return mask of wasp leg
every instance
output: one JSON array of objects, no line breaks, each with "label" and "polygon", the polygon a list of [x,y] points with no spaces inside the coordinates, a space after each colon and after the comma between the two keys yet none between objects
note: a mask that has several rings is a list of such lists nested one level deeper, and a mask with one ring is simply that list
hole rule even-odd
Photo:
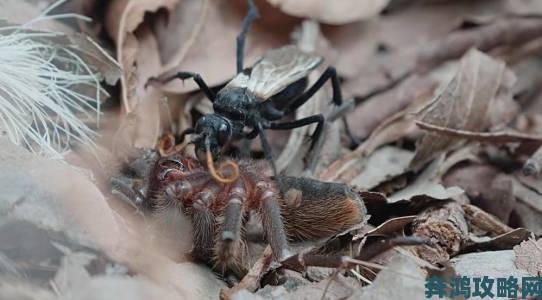
[{"label": "wasp leg", "polygon": [[312,150],[314,146],[319,139],[321,135],[324,124],[324,117],[320,114],[315,115],[300,119],[295,121],[282,123],[272,123],[267,127],[272,130],[285,130],[297,128],[309,125],[317,122],[317,126],[313,134],[310,149]]},{"label": "wasp leg", "polygon": [[[337,75],[336,69],[333,67],[328,67],[316,82],[304,93],[300,96],[296,98],[291,102],[287,105],[285,109],[287,113],[294,111],[306,102],[325,84],[327,80],[331,79],[333,93],[332,100],[334,104],[340,107],[343,102],[339,79]],[[345,124],[345,129],[348,136],[351,142],[351,146],[353,147],[359,144],[359,139],[353,135],[346,121],[345,115],[342,117]]]},{"label": "wasp leg", "polygon": [[285,107],[286,113],[292,112],[301,106],[307,101],[325,84],[327,80],[331,79],[332,86],[333,90],[333,95],[332,102],[340,107],[343,101],[340,87],[340,83],[337,75],[335,67],[328,67],[316,82],[303,94],[296,98]]},{"label": "wasp leg", "polygon": [[263,151],[266,159],[269,163],[271,166],[273,173],[274,177],[278,175],[272,152],[271,147],[264,132],[264,127],[262,123],[258,123],[256,127],[257,128],[260,139],[262,146]]},{"label": "wasp leg", "polygon": [[237,58],[237,73],[241,73],[243,71],[244,53],[245,43],[246,39],[246,35],[249,29],[254,20],[259,17],[259,13],[257,8],[253,0],[249,0],[249,9],[242,23],[242,28],[240,33],[237,37],[237,50],[236,54]]},{"label": "wasp leg", "polygon": [[215,97],[215,93],[211,90],[203,79],[198,73],[188,72],[177,72],[177,73],[173,75],[162,80],[162,83],[167,83],[175,79],[180,79],[184,81],[184,80],[192,78],[210,101],[214,103]]},{"label": "wasp leg", "polygon": [[305,118],[290,122],[282,123],[271,123],[268,129],[277,130],[281,130],[292,129],[301,127],[309,125],[313,123],[317,123],[317,126],[312,136],[312,141],[309,150],[313,152],[310,155],[307,164],[309,172],[313,172],[316,167],[317,156],[319,156],[321,148],[322,148],[320,143],[318,143],[323,132],[324,124],[324,117],[320,114],[315,115],[311,116]]}]

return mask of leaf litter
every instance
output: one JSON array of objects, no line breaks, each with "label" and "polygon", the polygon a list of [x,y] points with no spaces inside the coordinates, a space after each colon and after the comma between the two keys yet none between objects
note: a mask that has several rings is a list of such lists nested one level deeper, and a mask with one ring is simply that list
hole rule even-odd
[{"label": "leaf litter", "polygon": [[[0,294],[32,295],[39,299],[60,299],[66,297],[104,299],[185,298],[221,299],[318,298],[330,299],[385,298],[424,298],[424,278],[448,265],[450,273],[467,276],[522,276],[540,274],[542,191],[540,181],[542,133],[539,68],[525,68],[540,62],[541,7],[532,1],[459,2],[449,1],[380,1],[354,2],[256,0],[262,15],[248,35],[245,65],[253,64],[265,50],[291,42],[323,56],[326,63],[308,78],[313,83],[328,64],[337,67],[346,101],[352,101],[354,108],[346,113],[352,130],[362,142],[351,150],[340,119],[327,125],[314,167],[309,165],[308,140],[315,128],[308,127],[276,134],[271,141],[280,171],[288,176],[306,176],[348,184],[365,200],[370,220],[330,239],[314,243],[302,242],[291,247],[309,256],[314,254],[332,261],[338,255],[369,258],[361,263],[352,259],[324,272],[316,267],[299,272],[282,268],[272,261],[263,241],[256,238],[248,243],[254,264],[247,276],[233,280],[215,275],[206,265],[196,263],[188,255],[192,241],[190,220],[178,213],[173,228],[166,230],[110,193],[109,175],[121,173],[127,163],[146,149],[156,148],[162,135],[178,133],[191,126],[201,115],[212,112],[212,107],[192,81],[174,81],[165,85],[150,83],[149,78],[166,76],[181,70],[199,72],[214,90],[235,76],[235,41],[247,6],[245,1],[176,1],[80,1],[76,4],[64,6],[60,9],[87,6],[93,23],[55,21],[49,24],[67,35],[55,42],[74,46],[109,85],[121,78],[117,88],[107,90],[112,96],[103,112],[96,163],[85,155],[84,147],[76,144],[64,163],[47,160],[9,142],[0,132],[1,185],[7,191],[0,204],[0,240],[15,246],[13,231],[23,237],[34,237],[36,253],[0,248],[0,286]],[[332,116],[331,89],[327,85],[289,119],[320,113]],[[388,241],[412,237],[428,239],[424,245],[398,246]],[[253,159],[262,158],[261,148],[255,143],[248,148]],[[376,255],[368,255],[381,244],[389,246]],[[80,27],[91,31],[92,40],[78,32]],[[21,7],[7,3],[4,15]],[[31,272],[45,266],[47,272]],[[106,45],[106,50],[97,50],[96,45]]]}]

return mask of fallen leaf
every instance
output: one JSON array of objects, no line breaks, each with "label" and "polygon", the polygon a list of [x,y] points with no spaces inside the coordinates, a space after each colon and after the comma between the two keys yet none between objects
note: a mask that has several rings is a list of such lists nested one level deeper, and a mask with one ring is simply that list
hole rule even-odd
[{"label": "fallen leaf", "polygon": [[[415,101],[425,96],[431,97],[436,84],[431,78],[413,76],[406,79],[398,86],[378,95],[373,96],[362,102],[351,112],[347,116],[348,121],[351,129],[359,138],[364,139],[370,135],[382,122],[398,112],[404,109]],[[347,87],[351,85],[356,87],[360,86],[359,82],[350,80],[342,87],[346,94],[353,91]],[[365,96],[363,95],[353,95],[356,96]]]},{"label": "fallen leaf", "polygon": [[[169,22],[162,22],[156,29],[161,57],[164,65],[160,72],[164,77],[179,71],[189,71],[199,73],[209,86],[216,86],[225,82],[233,77],[236,71],[236,37],[240,33],[242,21],[247,11],[246,1],[207,0],[203,1],[191,0],[189,1],[181,1],[171,15]],[[279,16],[277,20],[273,20],[278,15],[259,4],[260,18],[256,19],[247,35],[244,64],[246,68],[260,58],[267,49],[279,47],[289,42],[289,34],[295,25]],[[191,79],[184,82],[180,80],[175,80],[163,86],[164,91],[171,93],[182,93],[200,89]],[[274,30],[263,30],[270,22]]]},{"label": "fallen leaf", "polygon": [[439,183],[440,179],[440,168],[443,161],[438,159],[432,163],[418,176],[416,180],[405,188],[393,194],[388,197],[389,202],[392,203],[402,200],[409,200],[417,196],[423,196],[435,199],[439,199],[442,200],[451,198],[460,195],[464,193],[463,189],[455,186],[446,188]]},{"label": "fallen leaf", "polygon": [[[504,102],[511,107],[515,105],[511,97],[511,88],[515,80],[512,72],[506,68],[505,64],[486,55],[477,50],[473,49],[465,54],[461,60],[456,74],[452,80],[438,96],[418,112],[417,116],[420,121],[433,125],[459,130],[476,131],[481,132],[510,120],[500,119],[491,112],[492,107],[502,105],[498,102]],[[411,163],[411,167],[418,168],[440,153],[447,151],[456,147],[461,140],[431,133],[426,133],[421,139],[417,146],[416,154]]]},{"label": "fallen leaf", "polygon": [[513,249],[515,254],[515,265],[519,268],[525,270],[534,276],[539,276],[542,272],[542,239],[535,240],[531,238],[514,247]]},{"label": "fallen leaf", "polygon": [[524,228],[517,228],[511,231],[492,238],[482,238],[476,237],[471,235],[469,240],[466,244],[462,250],[462,252],[494,251],[499,250],[507,250],[511,249],[523,241],[528,239],[532,234],[532,232]]},{"label": "fallen leaf", "polygon": [[375,228],[363,233],[355,235],[352,240],[355,241],[367,236],[381,236],[388,237],[399,234],[403,234],[403,230],[405,226],[411,223],[416,219],[416,216],[406,216],[400,217],[390,219]]},{"label": "fallen leaf", "polygon": [[507,18],[497,18],[493,21],[470,26],[466,29],[460,30],[451,33],[442,39],[425,45],[420,52],[418,57],[417,64],[419,69],[426,70],[437,64],[450,59],[458,58],[470,48],[476,48],[484,52],[500,46],[506,45],[514,47],[518,47],[522,44],[530,41],[542,35],[542,19],[538,18],[524,17],[511,17]]},{"label": "fallen leaf", "polygon": [[301,1],[289,0],[266,0],[271,4],[278,7],[285,13],[295,16],[315,19],[323,23],[335,25],[339,25],[356,21],[368,19],[378,15],[388,4],[390,0],[369,0],[361,2],[354,0],[342,1],[338,3],[321,0],[305,0]]},{"label": "fallen leaf", "polygon": [[386,146],[377,150],[368,156],[361,171],[354,178],[350,179],[347,177],[349,172],[342,173],[339,179],[342,182],[346,182],[359,188],[365,190],[369,190],[394,177],[405,173],[414,154],[413,152],[399,148],[390,146]]},{"label": "fallen leaf", "polygon": [[[486,276],[492,279],[495,278],[507,278],[511,276],[515,278],[520,278],[530,276],[526,271],[516,268],[514,264],[514,252],[511,250],[505,250],[501,251],[491,251],[465,254],[455,257],[450,260],[451,265],[455,270],[458,276],[465,276],[471,278],[482,278]],[[494,295],[497,295],[497,285],[495,281],[491,286],[491,290]]]},{"label": "fallen leaf", "polygon": [[460,138],[472,140],[484,143],[498,144],[511,143],[519,143],[523,142],[530,143],[534,143],[538,145],[542,144],[542,136],[537,135],[525,134],[520,132],[516,132],[511,130],[507,131],[483,132],[476,132],[465,130],[459,130],[426,123],[421,121],[416,121],[416,125],[427,131],[436,133],[443,136],[447,136],[456,138]]},{"label": "fallen leaf", "polygon": [[362,289],[361,299],[424,299],[425,295],[424,291],[425,273],[412,259],[402,254],[396,254],[388,265],[376,277],[372,284]]},{"label": "fallen leaf", "polygon": [[473,164],[453,169],[444,176],[443,181],[445,186],[457,186],[463,189],[473,204],[498,217],[502,222],[507,223],[515,206],[516,200],[513,193],[512,179],[505,174],[503,174],[496,168],[490,165]]},{"label": "fallen leaf", "polygon": [[[161,9],[171,12],[179,0],[163,0],[153,1],[137,0],[133,1],[125,0],[116,0],[109,4],[106,17],[106,28],[109,35],[115,42],[117,46],[117,50],[116,57],[122,67],[123,73],[121,80],[122,103],[125,112],[132,112],[141,100],[136,96],[138,87],[140,90],[151,76],[158,76],[161,69],[161,65],[159,55],[157,51],[150,57],[141,55],[140,51],[152,51],[140,43],[141,37],[137,31],[140,26],[143,22],[146,13],[154,13]],[[151,69],[142,69],[139,64],[148,60]],[[148,30],[144,33],[144,38],[155,39],[148,35],[152,35]]]}]

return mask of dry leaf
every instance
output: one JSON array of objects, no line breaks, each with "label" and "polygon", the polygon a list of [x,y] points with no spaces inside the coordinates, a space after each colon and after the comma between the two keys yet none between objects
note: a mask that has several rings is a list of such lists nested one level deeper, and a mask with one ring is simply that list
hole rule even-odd
[{"label": "dry leaf", "polygon": [[[516,268],[514,264],[514,254],[512,250],[504,250],[502,251],[492,251],[476,253],[463,254],[451,259],[450,262],[456,272],[460,276],[465,276],[471,278],[480,278],[487,276],[490,278],[507,278],[511,276],[515,278],[521,278],[530,275],[523,270]],[[491,290],[494,295],[497,295],[497,286],[496,282],[492,285]]]},{"label": "dry leaf", "polygon": [[[236,38],[241,29],[241,23],[247,11],[246,1],[207,0],[203,1],[195,0],[189,1],[181,1],[173,13],[168,23],[158,27],[157,32],[159,47],[164,66],[160,72],[166,76],[177,71],[185,71],[198,72],[209,86],[215,86],[225,82],[233,77],[236,71]],[[259,7],[261,17],[256,20],[248,33],[245,48],[245,67],[251,66],[266,50],[284,45],[289,42],[289,34],[293,28],[292,24],[279,17],[278,21],[272,20],[275,16],[273,12],[267,10],[260,5]],[[172,93],[180,93],[197,90],[197,85],[191,80],[184,81],[174,80],[163,87],[165,91]],[[262,30],[262,26],[271,21],[273,30]],[[245,5],[238,5],[239,1]]]},{"label": "dry leaf", "polygon": [[[132,112],[140,101],[137,89],[141,89],[146,83],[151,76],[158,76],[161,69],[161,65],[158,52],[150,57],[146,55],[142,57],[140,51],[152,51],[140,43],[141,38],[148,38],[152,34],[149,29],[142,33],[143,37],[141,37],[137,31],[140,26],[143,22],[146,13],[152,13],[164,8],[171,12],[179,0],[160,0],[154,1],[136,0],[132,1],[128,0],[115,0],[109,5],[106,18],[106,28],[109,35],[115,42],[117,46],[117,51],[116,56],[123,70],[123,75],[121,79],[122,102],[125,112]],[[148,60],[151,69],[143,69],[139,64]],[[151,39],[155,40],[153,36]]]},{"label": "dry leaf", "polygon": [[[431,97],[436,84],[431,78],[413,76],[406,79],[398,86],[383,93],[370,98],[360,104],[353,111],[348,114],[347,118],[351,129],[359,138],[363,139],[369,136],[385,120],[400,111],[404,109],[418,99],[424,97]],[[349,84],[360,87],[358,80],[351,81],[342,86],[346,93],[353,91],[348,89]],[[354,95],[357,96],[365,96],[363,95]]]},{"label": "dry leaf", "polygon": [[278,7],[285,13],[295,16],[315,19],[323,23],[335,25],[339,25],[351,22],[368,19],[375,16],[379,15],[382,10],[388,5],[389,0],[366,0],[362,2],[354,0],[350,0],[337,2],[332,1],[320,0],[266,0],[271,4]]},{"label": "dry leaf", "polygon": [[411,223],[416,219],[415,215],[411,216],[407,216],[394,218],[388,220],[377,227],[366,232],[358,234],[353,237],[353,242],[367,236],[379,236],[388,237],[396,235],[403,235],[403,230],[405,226]]},{"label": "dry leaf", "polygon": [[538,135],[525,134],[520,132],[510,131],[480,132],[461,130],[444,127],[427,123],[420,121],[416,121],[416,125],[425,130],[431,132],[444,136],[467,139],[485,143],[497,144],[510,143],[519,143],[523,142],[538,145],[542,144],[542,136]]},{"label": "dry leaf", "polygon": [[390,203],[396,202],[402,200],[409,200],[417,196],[424,196],[435,199],[440,199],[442,200],[451,198],[460,195],[464,193],[463,189],[454,186],[446,188],[439,183],[441,170],[440,170],[443,160],[437,159],[432,163],[420,174],[416,180],[405,188],[389,196],[388,199]]},{"label": "dry leaf", "polygon": [[350,172],[346,172],[342,174],[339,179],[342,182],[346,182],[365,190],[369,190],[377,186],[382,183],[406,172],[410,161],[414,155],[413,152],[390,146],[386,146],[377,150],[368,156],[361,171],[352,180],[344,176]]},{"label": "dry leaf", "polygon": [[514,247],[513,249],[515,254],[515,265],[519,268],[528,271],[531,275],[538,276],[542,273],[542,239],[535,240],[531,238]]},{"label": "dry leaf", "polygon": [[396,254],[386,268],[379,273],[372,284],[362,289],[361,299],[424,299],[425,295],[424,290],[425,274],[422,270],[413,260],[413,259],[402,254]]},{"label": "dry leaf", "polygon": [[514,208],[516,201],[513,194],[512,179],[508,176],[502,173],[496,168],[489,165],[468,165],[451,171],[443,178],[444,186],[457,186],[462,188],[473,204],[496,216],[505,223],[507,223]]},{"label": "dry leaf", "polygon": [[[473,49],[464,55],[460,62],[456,75],[440,94],[417,114],[418,118],[425,123],[458,130],[476,131],[480,132],[509,121],[509,119],[499,119],[500,115],[494,115],[491,108],[505,104],[515,107],[511,97],[511,88],[515,80],[514,74],[506,68],[505,64],[486,55],[477,50]],[[433,158],[440,153],[452,149],[457,146],[460,140],[427,132],[419,142],[415,156],[411,163],[414,168],[419,167]]]}]

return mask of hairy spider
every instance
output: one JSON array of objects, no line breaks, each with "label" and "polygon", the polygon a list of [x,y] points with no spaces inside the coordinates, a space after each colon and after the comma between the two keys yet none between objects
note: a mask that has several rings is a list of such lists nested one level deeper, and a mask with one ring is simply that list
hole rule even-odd
[{"label": "hairy spider", "polygon": [[[212,264],[217,271],[223,273],[230,271],[240,278],[249,267],[247,247],[244,228],[252,212],[260,216],[266,238],[271,246],[275,259],[280,262],[292,255],[289,249],[289,242],[314,240],[333,236],[365,221],[367,215],[365,207],[360,197],[347,186],[343,184],[322,182],[306,178],[279,176],[272,180],[272,171],[266,163],[245,159],[228,162],[237,166],[233,171],[238,173],[234,182],[220,182],[196,159],[178,153],[157,159],[148,173],[149,181],[146,191],[138,195],[145,198],[142,205],[156,217],[178,210],[190,217],[193,227],[193,247],[192,254],[197,258]],[[276,184],[282,184],[286,193],[281,197]],[[228,172],[227,168],[221,167],[220,172]]]}]

